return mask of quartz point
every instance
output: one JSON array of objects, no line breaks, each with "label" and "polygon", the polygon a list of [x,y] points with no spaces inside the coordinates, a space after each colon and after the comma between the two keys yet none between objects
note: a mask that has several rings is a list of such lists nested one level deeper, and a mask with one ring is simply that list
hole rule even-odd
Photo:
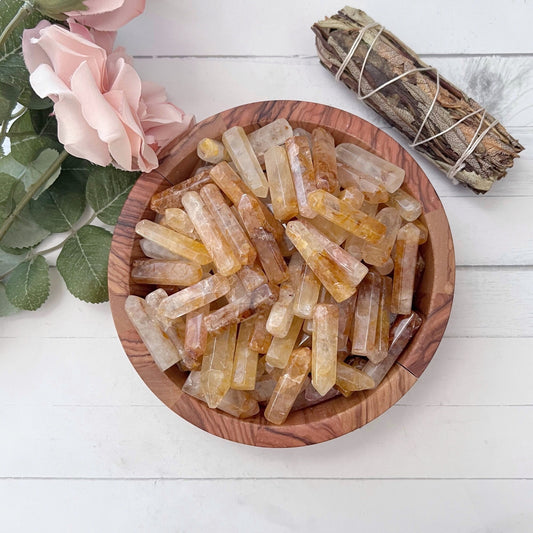
[{"label": "quartz point", "polygon": [[285,281],[280,288],[279,299],[273,305],[268,316],[266,327],[267,331],[273,336],[281,338],[285,337],[288,333],[292,322],[293,315],[293,303],[295,295],[295,291],[291,282],[292,281]]},{"label": "quartz point", "polygon": [[164,215],[167,208],[182,208],[182,196],[188,191],[198,191],[205,185],[212,182],[210,174],[210,169],[206,169],[188,179],[158,193],[154,194],[151,200],[151,209],[159,213]]},{"label": "quartz point", "polygon": [[267,321],[269,314],[267,311],[260,311],[255,315],[254,322],[254,328],[250,339],[249,346],[252,350],[256,351],[261,354],[266,354],[272,341],[272,336],[266,328]]},{"label": "quartz point", "polygon": [[420,232],[419,243],[417,244],[421,245],[427,242],[429,235],[429,233],[427,227],[418,219],[417,219],[413,221],[414,226],[415,225],[419,228]]},{"label": "quartz point", "polygon": [[307,138],[310,146],[312,146],[312,133],[302,128],[295,128],[293,131],[293,136],[302,136]]},{"label": "quartz point", "polygon": [[399,189],[389,196],[389,199],[386,204],[397,209],[402,218],[408,222],[414,222],[422,213],[422,204],[415,198],[402,189]]},{"label": "quartz point", "polygon": [[345,357],[349,355],[349,347],[348,342],[352,331],[357,295],[356,293],[349,298],[338,304],[339,318],[337,342],[337,353],[341,354]]},{"label": "quartz point", "polygon": [[243,194],[253,194],[251,190],[236,172],[231,167],[227,162],[221,162],[211,169],[210,174],[211,178],[230,200],[234,205],[238,205],[239,201]]},{"label": "quartz point", "polygon": [[157,322],[148,315],[146,308],[146,304],[142,298],[133,295],[129,295],[126,300],[125,309],[129,319],[137,331],[141,339],[152,356],[153,360],[161,371],[165,371],[180,360],[180,356],[176,347],[162,330]]},{"label": "quartz point", "polygon": [[374,380],[364,372],[348,364],[339,361],[337,364],[336,385],[342,390],[351,392],[365,390],[374,388],[375,386]]},{"label": "quartz point", "polygon": [[194,191],[185,193],[182,198],[182,202],[197,232],[209,253],[218,272],[226,276],[234,273],[242,267],[234,253],[228,242],[205,205],[199,193]]},{"label": "quartz point", "polygon": [[413,223],[409,223],[399,229],[397,236],[394,258],[394,270],[391,311],[393,313],[404,315],[411,312],[418,252],[418,243],[420,235],[420,230]]},{"label": "quartz point", "polygon": [[229,292],[225,296],[228,302],[233,302],[247,295],[249,291],[245,287],[237,273],[226,277],[231,287]]},{"label": "quartz point", "polygon": [[292,128],[286,119],[280,118],[248,134],[248,138],[253,150],[261,164],[264,160],[266,164],[266,152],[273,147],[283,145],[286,140],[294,135]]},{"label": "quartz point", "polygon": [[198,236],[195,231],[194,227],[187,214],[183,209],[177,208],[167,208],[163,217],[160,223],[165,226],[192,239],[198,240]]},{"label": "quartz point", "polygon": [[237,324],[245,320],[250,317],[262,308],[271,305],[276,301],[278,289],[267,284],[264,284],[242,297],[229,303],[205,317],[204,322],[207,328],[208,332],[215,334],[231,324]]},{"label": "quartz point", "polygon": [[422,319],[414,310],[408,315],[401,315],[397,317],[390,329],[389,341],[390,341],[387,357],[377,364],[368,361],[363,368],[363,372],[373,379],[376,387],[381,383],[386,375],[392,367],[405,348],[422,324]]},{"label": "quartz point", "polygon": [[[258,403],[249,392],[230,389],[225,395],[216,408],[238,418],[247,418],[255,415],[259,413],[259,407]],[[202,391],[201,380],[201,371],[192,371],[189,374],[182,388],[183,392],[197,399],[205,402],[205,397]]]},{"label": "quartz point", "polygon": [[337,302],[341,302],[355,293],[357,286],[368,272],[368,268],[354,258],[350,254],[328,239],[310,224],[300,220],[287,222],[287,234],[304,259],[327,290]]},{"label": "quartz point", "polygon": [[369,176],[361,175],[359,179],[359,186],[360,190],[363,194],[365,201],[371,204],[378,204],[387,202],[389,199],[389,194],[383,183],[379,179]]},{"label": "quartz point", "polygon": [[317,392],[323,396],[335,385],[337,370],[337,343],[339,323],[339,310],[335,304],[317,304],[314,309],[313,316],[313,321],[314,327],[312,337],[312,383]]},{"label": "quartz point", "polygon": [[157,259],[178,260],[185,260],[182,256],[171,252],[166,248],[148,239],[142,238],[139,242],[141,249],[145,255],[149,258]]},{"label": "quartz point", "polygon": [[231,287],[226,277],[219,274],[214,274],[189,287],[185,288],[162,301],[159,308],[160,313],[168,318],[175,319],[214,301],[228,293]]},{"label": "quartz point", "polygon": [[375,349],[373,353],[369,357],[370,361],[374,363],[378,363],[387,357],[389,342],[390,320],[390,311],[392,292],[392,279],[386,276],[381,278],[382,283],[377,322]]},{"label": "quartz point", "polygon": [[240,324],[237,339],[234,358],[231,388],[239,390],[254,390],[255,386],[258,361],[258,352],[251,350],[249,346],[250,339],[253,332],[254,324],[251,319]]},{"label": "quartz point", "polygon": [[388,257],[387,261],[384,264],[380,266],[374,265],[373,268],[380,274],[384,276],[385,276],[391,273],[394,269],[394,262],[392,258]]},{"label": "quartz point", "polygon": [[381,240],[376,243],[365,243],[362,250],[363,259],[366,263],[377,266],[384,266],[390,257],[393,246],[396,240],[397,235],[401,225],[401,218],[397,210],[390,207],[388,207],[380,210],[375,218],[385,226],[386,230]]},{"label": "quartz point", "polygon": [[249,266],[245,266],[237,272],[237,275],[241,281],[246,291],[250,292],[252,291],[261,285],[267,283],[267,278],[264,272],[259,265],[255,264]]},{"label": "quartz point", "polygon": [[267,176],[270,188],[270,195],[272,203],[272,209],[275,216],[278,220],[286,221],[298,215],[298,203],[296,198],[296,194],[286,151],[283,146],[274,146],[266,151],[264,157]]},{"label": "quartz point", "polygon": [[198,367],[202,358],[206,351],[208,334],[204,321],[205,316],[209,313],[209,304],[187,314],[186,319],[184,347],[184,354],[183,361],[186,367],[192,370]]},{"label": "quartz point", "polygon": [[303,272],[300,281],[296,286],[295,293],[293,300],[293,312],[295,315],[305,319],[311,319],[313,316],[313,312],[318,300],[321,287],[321,283],[320,282],[308,264],[304,263]]},{"label": "quartz point", "polygon": [[233,252],[238,259],[241,265],[246,265],[253,264],[257,256],[255,248],[252,245],[245,232],[237,220],[230,208],[226,203],[218,187],[212,183],[201,188],[200,195],[222,233],[226,238]]},{"label": "quartz point", "polygon": [[309,142],[306,137],[301,136],[299,137],[291,137],[285,143],[295,190],[300,215],[307,218],[314,218],[317,213],[310,207],[307,199],[308,195],[316,189],[316,181]]},{"label": "quartz point", "polygon": [[206,352],[202,359],[201,376],[201,389],[205,397],[205,400],[209,407],[213,408],[217,407],[230,388],[232,377],[234,353],[235,349],[237,332],[237,324],[230,325],[220,334],[216,336],[209,335],[208,339]]},{"label": "quartz point", "polygon": [[294,316],[288,334],[282,338],[274,337],[266,354],[266,362],[273,367],[283,369],[286,365],[293,350],[302,327],[303,319]]},{"label": "quartz point", "polygon": [[264,415],[269,422],[276,424],[282,424],[287,418],[310,370],[311,362],[311,350],[308,348],[298,348],[291,353],[286,367],[278,381],[266,407]]},{"label": "quartz point", "polygon": [[320,215],[318,215],[314,218],[309,220],[310,223],[330,240],[336,244],[340,245],[348,239],[351,235],[350,233],[340,226],[328,220]]},{"label": "quartz point", "polygon": [[150,259],[139,259],[134,261],[131,271],[131,276],[133,280],[139,283],[163,285],[188,286],[195,284],[203,278],[203,272],[200,264],[182,261],[172,260]]},{"label": "quartz point", "polygon": [[189,238],[168,228],[149,220],[142,220],[137,223],[135,230],[137,234],[158,244],[171,252],[191,261],[204,265],[211,263],[212,260],[205,246],[200,242]]},{"label": "quartz point", "polygon": [[325,190],[333,194],[337,193],[339,189],[339,184],[337,176],[337,168],[335,146],[335,142],[332,135],[322,127],[316,127],[312,133],[312,155],[317,188]]},{"label": "quartz point", "polygon": [[248,138],[242,127],[235,126],[223,132],[222,141],[236,166],[240,175],[257,197],[265,198],[268,194],[268,183]]},{"label": "quartz point", "polygon": [[341,143],[336,148],[337,159],[341,163],[346,165],[363,174],[369,175],[381,179],[388,192],[392,193],[399,189],[403,182],[405,177],[405,171],[401,168],[373,154],[354,144],[346,143]]},{"label": "quartz point", "polygon": [[374,354],[376,343],[376,335],[382,282],[379,274],[370,271],[359,287],[357,297],[353,324],[352,343],[352,354],[363,355],[370,358]]},{"label": "quartz point", "polygon": [[362,251],[364,246],[366,242],[365,240],[352,234],[351,233],[344,243],[343,247],[351,256],[360,261],[363,259],[363,255]]},{"label": "quartz point", "polygon": [[238,206],[238,210],[247,232],[257,252],[262,267],[270,282],[275,284],[279,284],[288,279],[288,269],[278,244],[274,236],[267,228],[268,224],[259,206],[261,202],[250,195],[243,195]]},{"label": "quartz point", "polygon": [[339,196],[339,199],[344,201],[350,204],[353,209],[360,210],[362,206],[365,201],[365,196],[358,187],[354,186],[349,186],[342,191]]},{"label": "quartz point", "polygon": [[360,211],[352,208],[349,202],[342,200],[327,192],[319,189],[313,192],[308,195],[308,202],[310,207],[325,218],[330,221],[353,234],[370,242],[378,242],[384,234],[386,228],[380,222]]},{"label": "quartz point", "polygon": [[229,157],[222,142],[209,138],[205,138],[198,142],[197,149],[197,154],[200,159],[206,162],[210,163],[214,165],[220,163],[221,161],[229,159]]}]

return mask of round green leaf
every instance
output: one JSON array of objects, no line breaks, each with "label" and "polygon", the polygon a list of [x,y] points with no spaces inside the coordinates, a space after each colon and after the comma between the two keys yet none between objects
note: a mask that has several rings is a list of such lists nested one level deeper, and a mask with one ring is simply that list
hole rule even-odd
[{"label": "round green leaf", "polygon": [[0,282],[0,317],[11,315],[21,310],[11,304],[7,297],[5,288],[4,284]]},{"label": "round green leaf", "polygon": [[89,174],[86,191],[87,201],[94,210],[99,219],[106,224],[114,225],[117,221],[125,201],[139,174],[138,172],[131,172],[120,170],[109,166],[107,167],[93,167]]},{"label": "round green leaf", "polygon": [[35,256],[34,258],[19,265],[9,276],[6,283],[6,295],[11,304],[21,309],[28,310],[35,310],[42,306],[48,297],[50,288],[49,274],[48,273],[49,267],[43,256]]},{"label": "round green leaf", "polygon": [[107,277],[108,259],[111,242],[111,233],[102,228],[94,226],[84,226],[77,233],[67,240],[57,259],[57,267],[66,284],[69,291],[77,298],[92,303],[100,303],[108,300]]}]

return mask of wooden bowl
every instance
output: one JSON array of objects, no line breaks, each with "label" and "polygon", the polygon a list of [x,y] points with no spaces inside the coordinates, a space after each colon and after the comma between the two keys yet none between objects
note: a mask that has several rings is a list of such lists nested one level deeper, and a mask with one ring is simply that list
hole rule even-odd
[{"label": "wooden bowl", "polygon": [[[454,289],[455,265],[452,237],[442,204],[423,171],[405,149],[384,132],[364,120],[345,111],[319,104],[296,101],[266,101],[239,106],[215,115],[199,123],[189,134],[172,148],[157,171],[142,175],[133,188],[125,204],[114,232],[109,263],[109,289],[112,312],[120,340],[133,366],[147,385],[165,404],[182,417],[202,429],[220,437],[245,444],[268,447],[293,447],[318,443],[340,436],[360,427],[377,417],[399,400],[416,382],[432,358],[440,342],[450,315]],[[422,202],[429,238],[421,250],[426,262],[425,272],[415,298],[415,306],[425,319],[421,328],[379,387],[373,390],[354,393],[350,398],[338,397],[315,406],[292,413],[283,426],[269,424],[261,414],[249,419],[240,420],[214,409],[182,392],[181,388],[186,376],[174,366],[163,374],[157,367],[125,314],[124,303],[129,294],[145,295],[151,288],[130,282],[130,269],[133,259],[143,256],[134,229],[137,222],[145,218],[154,219],[154,214],[149,207],[150,199],[154,193],[188,178],[198,162],[196,148],[198,141],[205,137],[218,138],[229,127],[239,125],[249,132],[281,117],[285,118],[294,126],[310,130],[319,125],[332,132],[337,144],[343,142],[356,143],[405,169],[406,176],[404,188]]]}]

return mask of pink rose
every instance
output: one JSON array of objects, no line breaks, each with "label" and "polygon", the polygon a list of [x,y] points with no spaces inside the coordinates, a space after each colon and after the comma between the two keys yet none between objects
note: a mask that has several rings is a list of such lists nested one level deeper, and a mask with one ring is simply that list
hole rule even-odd
[{"label": "pink rose", "polygon": [[150,83],[142,83],[130,60],[121,47],[109,54],[111,46],[108,33],[91,30],[72,22],[69,29],[42,20],[36,27],[23,32],[23,55],[30,74],[30,83],[37,94],[42,97],[50,97],[54,103],[54,111],[58,124],[58,138],[68,152],[102,166],[110,164],[128,170],[150,171],[158,166],[158,154],[170,141],[186,132],[194,119],[167,101],[164,89]]},{"label": "pink rose", "polygon": [[84,25],[103,31],[115,31],[143,12],[145,7],[145,0],[84,0],[87,9],[80,11],[72,11],[64,13],[69,17],[69,22],[73,20]]}]

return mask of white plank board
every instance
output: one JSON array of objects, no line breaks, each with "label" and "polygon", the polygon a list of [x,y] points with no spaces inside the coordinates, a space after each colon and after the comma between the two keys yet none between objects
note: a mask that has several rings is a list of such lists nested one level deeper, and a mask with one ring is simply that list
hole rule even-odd
[{"label": "white plank board", "polygon": [[376,420],[352,433],[322,444],[295,449],[263,449],[230,442],[208,434],[178,417],[166,407],[111,407],[27,406],[0,406],[3,433],[0,442],[0,477],[65,478],[308,478],[322,477],[336,478],[533,478],[533,459],[530,436],[533,423],[533,406],[505,407],[394,406]]},{"label": "white plank board", "polygon": [[133,533],[150,531],[199,533],[212,530],[215,523],[217,532],[249,531],[252,523],[254,533],[307,533],[311,531],[330,531],[356,527],[363,531],[404,532],[403,524],[408,524],[409,533],[447,533],[451,531],[525,533],[530,531],[532,514],[530,508],[533,485],[532,480],[473,480],[423,481],[401,480],[278,480],[180,481],[166,480],[133,481],[8,480],[0,483],[0,498],[3,503],[2,523],[6,531],[38,531],[45,533],[74,530],[78,533],[125,531]]},{"label": "white plank board", "polygon": [[[140,55],[314,55],[314,35],[309,28],[313,23],[337,12],[344,5],[334,0],[271,0],[267,3],[236,0],[221,3],[216,0],[207,0],[200,3],[193,1],[158,0],[147,2],[146,12],[121,30],[119,42],[127,47],[130,53]],[[482,3],[451,0],[444,5],[436,1],[412,0],[408,3],[396,3],[385,0],[359,0],[355,6],[364,10],[379,23],[383,24],[418,53],[490,53],[530,53],[532,48],[527,37],[533,10],[529,2],[511,0],[503,4],[492,0]]]},{"label": "white plank board", "polygon": [[[18,339],[4,339],[5,355],[0,358],[0,406],[59,406],[66,407],[115,406],[160,406],[161,402],[144,384],[129,362],[117,339],[47,339],[31,338],[22,342]],[[399,401],[399,405],[420,406],[516,406],[533,405],[533,389],[524,376],[533,374],[533,339],[509,338],[492,339],[478,338],[444,338],[430,365],[416,385]]]}]

